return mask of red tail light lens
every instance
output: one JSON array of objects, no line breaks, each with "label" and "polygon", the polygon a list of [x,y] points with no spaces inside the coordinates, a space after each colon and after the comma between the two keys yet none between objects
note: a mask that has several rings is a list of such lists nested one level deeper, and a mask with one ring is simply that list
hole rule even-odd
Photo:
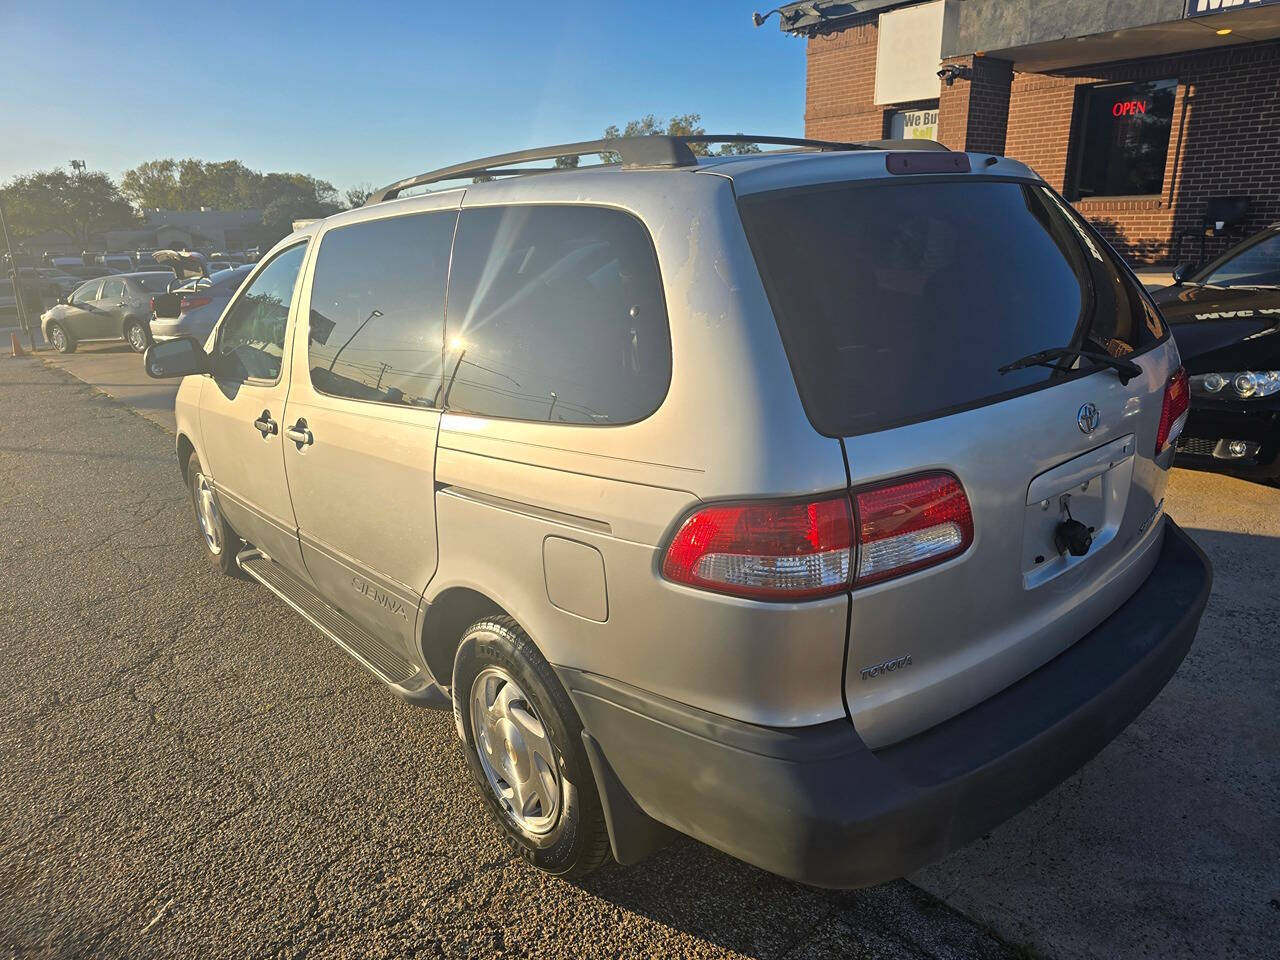
[{"label": "red tail light lens", "polygon": [[1189,411],[1190,394],[1188,378],[1184,368],[1180,367],[1170,379],[1165,390],[1157,436],[1155,453],[1157,457],[1175,443],[1185,426]]},{"label": "red tail light lens", "polygon": [[149,305],[150,310],[153,314],[155,311],[155,298],[154,296],[150,298]]},{"label": "red tail light lens", "polygon": [[859,548],[855,581],[858,586],[879,582],[940,563],[965,551],[973,543],[974,529],[970,504],[959,480],[949,473],[932,473],[855,492],[854,499]]},{"label": "red tail light lens", "polygon": [[180,300],[179,308],[181,312],[186,312],[208,305],[211,301],[211,297],[201,297],[191,298],[183,296]]},{"label": "red tail light lens", "polygon": [[663,564],[663,576],[676,582],[746,598],[774,600],[805,599],[839,593],[849,588],[853,551],[850,501],[843,495],[812,502],[754,502],[706,507],[687,518],[679,528],[667,550]]},{"label": "red tail light lens", "polygon": [[859,490],[850,499],[844,495],[808,502],[754,502],[709,506],[694,513],[681,524],[665,553],[661,572],[668,580],[749,599],[794,600],[834,595],[854,587],[873,584],[932,566],[965,552],[974,540],[974,528],[970,503],[957,477],[940,471]]}]

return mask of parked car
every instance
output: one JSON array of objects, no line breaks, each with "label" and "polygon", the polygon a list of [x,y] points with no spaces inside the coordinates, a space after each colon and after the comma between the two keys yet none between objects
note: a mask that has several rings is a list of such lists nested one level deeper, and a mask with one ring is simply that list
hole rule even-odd
[{"label": "parked car", "polygon": [[172,272],[143,272],[91,280],[78,287],[64,303],[58,304],[41,315],[41,329],[45,340],[61,353],[73,353],[80,342],[96,340],[124,340],[136,352],[142,353],[150,343],[149,322],[151,297],[166,290],[173,276]]},{"label": "parked car", "polygon": [[69,264],[57,268],[69,275],[82,280],[116,275],[116,271],[110,268],[99,265]]},{"label": "parked car", "polygon": [[133,260],[130,256],[122,254],[103,254],[95,257],[95,261],[103,266],[118,272],[133,272],[135,269],[135,264]]},{"label": "parked car", "polygon": [[57,268],[42,268],[34,268],[35,273],[55,291],[58,296],[68,296],[83,280]]},{"label": "parked car", "polygon": [[214,273],[209,277],[188,281],[165,295],[158,295],[152,298],[153,317],[150,323],[151,339],[162,340],[177,337],[190,337],[205,342],[229,301],[251,271],[251,265]]},{"label": "parked car", "polygon": [[[184,377],[176,396],[177,451],[208,560],[225,572],[238,567],[286,600],[395,693],[451,709],[475,784],[517,851],[550,874],[582,875],[609,856],[634,863],[677,830],[782,876],[824,886],[870,885],[908,872],[985,832],[1079,768],[1132,720],[1167,682],[1192,642],[1211,584],[1208,560],[1164,512],[1164,487],[1188,401],[1177,349],[1149,296],[1102,237],[1038,176],[1017,161],[914,145],[800,143],[795,152],[696,159],[686,138],[638,137],[525,151],[410,178],[280,241],[248,275],[204,348],[188,337],[152,345],[143,361],[151,377]],[[514,177],[396,199],[401,191],[523,163],[608,150],[620,164]]]},{"label": "parked car", "polygon": [[1186,264],[1174,271],[1175,284],[1153,295],[1171,326],[1190,377],[1191,411],[1187,426],[1178,442],[1178,466],[1218,471],[1275,484],[1280,483],[1280,224],[1274,224],[1240,243],[1201,269]]}]

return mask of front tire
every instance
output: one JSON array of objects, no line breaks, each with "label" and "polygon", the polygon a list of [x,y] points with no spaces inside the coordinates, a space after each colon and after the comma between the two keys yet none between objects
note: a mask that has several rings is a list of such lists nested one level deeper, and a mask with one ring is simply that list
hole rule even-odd
[{"label": "front tire", "polygon": [[47,326],[48,337],[51,344],[57,352],[64,354],[74,353],[76,348],[76,342],[65,329],[58,322],[52,322]]},{"label": "front tire", "polygon": [[481,619],[467,630],[456,653],[453,676],[454,709],[463,731],[467,761],[473,779],[514,851],[543,872],[567,878],[583,877],[604,863],[610,849],[601,803],[582,741],[582,725],[562,685],[526,633],[508,616]]},{"label": "front tire", "polygon": [[145,324],[137,320],[128,320],[125,325],[123,333],[125,341],[135,353],[144,353],[151,340],[148,328]]},{"label": "front tire", "polygon": [[218,506],[210,479],[204,475],[197,455],[193,452],[188,461],[187,474],[189,492],[191,496],[205,556],[211,565],[225,575],[237,575],[236,555],[244,544],[224,518]]}]

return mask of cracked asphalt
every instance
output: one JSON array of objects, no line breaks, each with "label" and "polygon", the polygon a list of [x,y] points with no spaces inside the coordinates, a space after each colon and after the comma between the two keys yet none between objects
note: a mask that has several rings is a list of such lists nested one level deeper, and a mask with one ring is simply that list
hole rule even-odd
[{"label": "cracked asphalt", "polygon": [[0,362],[0,654],[0,949],[16,957],[740,956],[762,958],[923,958],[1063,956],[1261,956],[1280,939],[1277,797],[1277,601],[1272,580],[1280,560],[1280,492],[1176,470],[1170,509],[1209,550],[1219,571],[1213,601],[1189,661],[1143,717],[1080,774],[992,834],[911,879],[864,891],[820,892],[778,879],[691,841],[680,841],[636,868],[607,870],[578,885],[543,878],[509,853],[473,791],[449,715],[408,706],[387,693],[286,607],[250,581],[219,577],[203,561],[169,433],[148,401],[139,406],[153,421],[37,359]]}]

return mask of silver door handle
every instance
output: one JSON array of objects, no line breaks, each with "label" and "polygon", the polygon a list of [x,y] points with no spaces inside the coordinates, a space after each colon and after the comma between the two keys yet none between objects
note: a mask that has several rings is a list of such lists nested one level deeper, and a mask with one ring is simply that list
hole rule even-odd
[{"label": "silver door handle", "polygon": [[299,419],[294,426],[285,428],[284,434],[288,439],[301,446],[314,444],[314,437],[311,431],[309,430],[305,419]]},{"label": "silver door handle", "polygon": [[279,429],[277,422],[270,417],[269,411],[264,410],[261,416],[255,420],[253,424],[258,431],[261,432],[264,438],[269,435],[276,435]]}]

